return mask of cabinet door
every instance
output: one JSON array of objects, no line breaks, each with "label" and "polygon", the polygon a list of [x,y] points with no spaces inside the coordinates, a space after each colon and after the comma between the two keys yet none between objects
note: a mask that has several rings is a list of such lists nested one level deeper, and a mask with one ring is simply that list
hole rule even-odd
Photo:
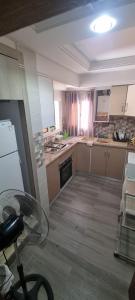
[{"label": "cabinet door", "polygon": [[101,176],[106,176],[106,170],[107,154],[107,147],[97,146],[93,146],[92,150],[91,161],[91,170],[92,174],[98,175]]},{"label": "cabinet door", "polygon": [[109,103],[110,96],[108,95],[104,95],[102,96],[98,96],[97,100],[96,111],[95,121],[107,121],[108,119]]},{"label": "cabinet door", "polygon": [[125,111],[125,115],[128,116],[135,116],[135,85],[129,85],[128,87],[127,98]]},{"label": "cabinet door", "polygon": [[59,169],[59,165],[58,161],[56,161],[51,164],[47,166],[46,170],[47,174],[48,190],[49,197],[49,201],[51,201],[56,197],[60,190],[60,178]]},{"label": "cabinet door", "polygon": [[16,60],[5,56],[4,55],[0,55],[0,99],[14,100],[18,100],[22,99],[22,94],[20,80],[19,73],[18,64]]},{"label": "cabinet door", "polygon": [[18,62],[14,59],[7,57],[6,59],[7,63],[8,75],[8,85],[10,97],[10,99],[15,100],[22,100],[23,98],[22,88],[21,83],[20,74],[18,66]]},{"label": "cabinet door", "polygon": [[124,115],[126,102],[127,92],[127,87],[126,85],[124,86],[113,86],[111,90],[110,103],[109,114],[112,115]]},{"label": "cabinet door", "polygon": [[51,126],[55,126],[55,114],[54,105],[53,88],[53,84],[52,80],[49,79],[42,76],[38,76],[39,88],[40,99],[41,111],[42,120],[43,128],[49,127]]},{"label": "cabinet door", "polygon": [[4,55],[0,55],[0,99],[10,99],[10,95],[8,83],[8,71],[6,57]]},{"label": "cabinet door", "polygon": [[81,143],[77,145],[77,156],[76,167],[77,171],[84,172],[89,172],[90,168],[90,147],[86,144],[81,144]]},{"label": "cabinet door", "polygon": [[126,156],[126,150],[124,149],[110,148],[108,149],[107,158],[107,176],[110,177],[118,179],[122,180],[124,173],[125,162]]}]

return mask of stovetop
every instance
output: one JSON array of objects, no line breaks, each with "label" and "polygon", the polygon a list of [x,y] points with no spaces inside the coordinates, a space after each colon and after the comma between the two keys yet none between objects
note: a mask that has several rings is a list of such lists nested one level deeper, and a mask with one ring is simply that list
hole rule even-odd
[{"label": "stovetop", "polygon": [[68,145],[62,143],[48,142],[50,143],[45,144],[44,148],[46,153],[53,153],[57,152],[61,150]]}]

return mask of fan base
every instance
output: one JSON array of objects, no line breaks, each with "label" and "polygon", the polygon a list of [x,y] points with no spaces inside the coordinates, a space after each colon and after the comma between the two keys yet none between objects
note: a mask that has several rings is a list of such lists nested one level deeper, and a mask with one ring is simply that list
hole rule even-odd
[{"label": "fan base", "polygon": [[47,279],[40,275],[36,274],[30,274],[32,275],[25,276],[24,279],[25,283],[33,283],[34,281],[34,286],[30,289],[32,290],[27,291],[26,294],[22,293],[18,291],[21,287],[21,282],[19,281],[15,284],[12,290],[11,295],[12,293],[11,299],[18,300],[37,300],[38,298],[38,294],[41,287],[42,287],[45,289],[47,297],[48,300],[54,300],[53,292],[51,287]]}]

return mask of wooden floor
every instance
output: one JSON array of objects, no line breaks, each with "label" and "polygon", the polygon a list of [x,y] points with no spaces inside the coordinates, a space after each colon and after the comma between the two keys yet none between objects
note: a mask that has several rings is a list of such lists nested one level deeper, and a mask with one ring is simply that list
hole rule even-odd
[{"label": "wooden floor", "polygon": [[121,192],[121,184],[115,181],[99,179],[93,177],[76,176],[72,180],[62,192],[51,208],[50,219],[50,232],[47,244],[43,249],[36,247],[27,247],[22,253],[22,259],[25,266],[25,272],[38,272],[46,276],[50,282],[54,292],[55,300],[128,300],[127,292],[135,267],[119,259],[114,258],[113,253],[115,248],[117,224],[117,216],[119,212],[119,208]]}]

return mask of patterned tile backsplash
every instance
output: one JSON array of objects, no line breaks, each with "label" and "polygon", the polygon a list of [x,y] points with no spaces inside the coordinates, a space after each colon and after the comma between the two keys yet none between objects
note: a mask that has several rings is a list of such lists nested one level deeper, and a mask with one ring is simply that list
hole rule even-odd
[{"label": "patterned tile backsplash", "polygon": [[34,136],[33,138],[34,142],[35,150],[35,157],[37,165],[38,169],[39,168],[43,165],[44,161],[44,138],[43,131],[39,132],[37,132]]},{"label": "patterned tile backsplash", "polygon": [[110,119],[108,123],[104,123],[98,122],[100,123],[94,123],[94,136],[99,136],[112,137],[114,130],[121,130],[125,132],[129,135],[130,139],[133,136],[135,136],[135,117],[117,116],[110,116]]},{"label": "patterned tile backsplash", "polygon": [[38,169],[39,168],[43,165],[45,158],[44,144],[49,142],[55,140],[56,134],[60,133],[59,132],[58,129],[56,133],[56,131],[45,134],[44,129],[42,130],[41,131],[36,133],[33,138],[34,142],[35,153],[35,157],[37,165]]},{"label": "patterned tile backsplash", "polygon": [[[121,116],[123,117],[117,116],[110,116],[110,118],[109,122],[106,123],[102,122],[94,123],[94,136],[98,137],[102,136],[103,137],[107,137],[111,138],[115,129],[117,131],[120,130],[121,130],[125,132],[129,135],[130,139],[133,136],[135,136],[135,117],[131,117]],[[36,162],[39,169],[42,165],[43,165],[45,157],[44,150],[44,144],[54,139],[55,139],[55,137],[58,132],[55,132],[55,131],[49,135],[48,133],[47,136],[44,132],[44,130],[40,130],[42,131],[36,133],[33,138],[35,147],[35,154]]]}]

